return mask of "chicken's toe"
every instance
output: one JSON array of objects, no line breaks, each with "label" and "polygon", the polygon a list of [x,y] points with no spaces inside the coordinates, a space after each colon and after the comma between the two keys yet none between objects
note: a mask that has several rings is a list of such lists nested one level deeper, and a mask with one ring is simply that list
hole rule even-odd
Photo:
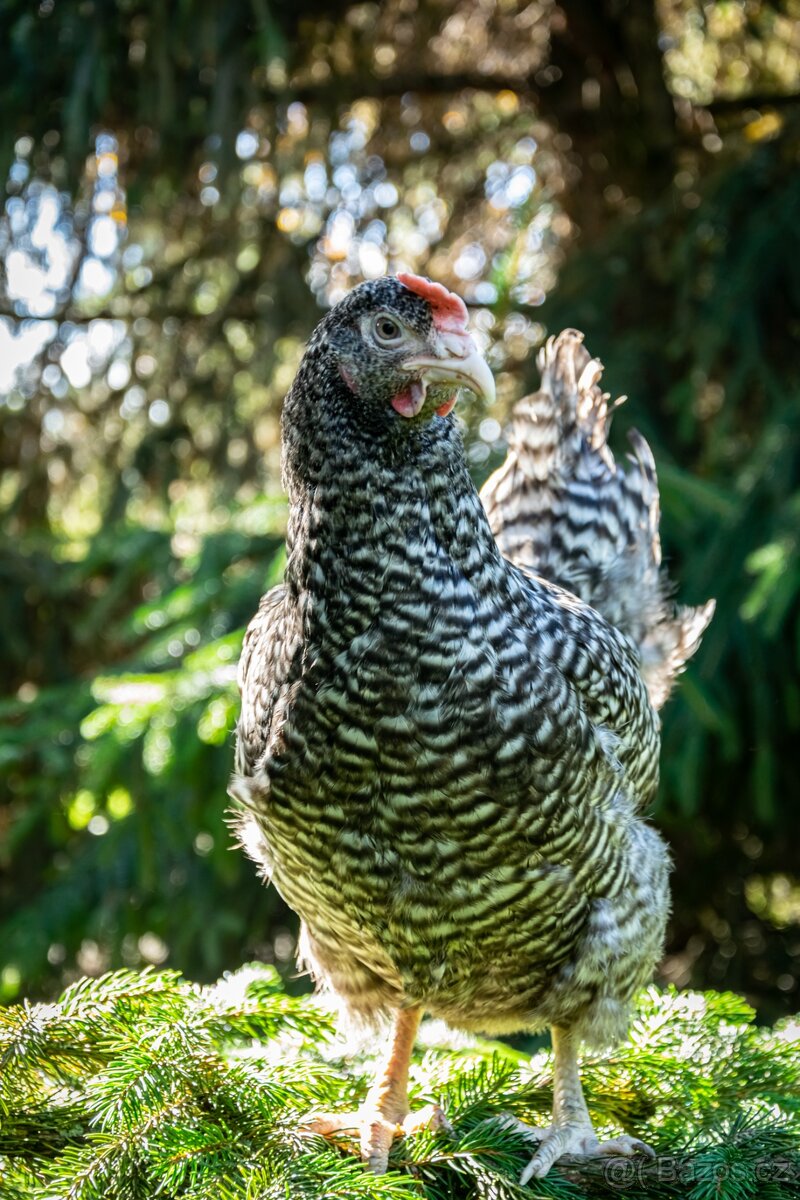
[{"label": "chicken's toe", "polygon": [[529,1140],[541,1142],[552,1132],[552,1124],[545,1127],[538,1127],[529,1125],[521,1119],[510,1113],[504,1113],[494,1119],[505,1128],[516,1131]]},{"label": "chicken's toe", "polygon": [[402,1122],[402,1129],[405,1134],[411,1134],[423,1131],[429,1131],[434,1132],[439,1131],[452,1132],[452,1126],[441,1108],[438,1104],[431,1104],[409,1113]]},{"label": "chicken's toe", "polygon": [[303,1121],[301,1128],[305,1131],[318,1134],[322,1136],[334,1138],[336,1134],[350,1132],[354,1137],[359,1127],[360,1120],[359,1113],[355,1111],[341,1113],[326,1112],[309,1114]]},{"label": "chicken's toe", "polygon": [[395,1137],[402,1136],[403,1126],[390,1121],[373,1110],[363,1112],[360,1130],[360,1149],[361,1157],[372,1173],[378,1175],[384,1174],[388,1168],[388,1158]]},{"label": "chicken's toe", "polygon": [[389,1154],[394,1139],[425,1130],[450,1130],[451,1126],[440,1107],[434,1104],[409,1113],[398,1121],[390,1121],[373,1105],[365,1104],[360,1110],[341,1113],[329,1113],[311,1114],[304,1122],[304,1129],[348,1145],[358,1141],[361,1157],[373,1174],[383,1174],[387,1171]]},{"label": "chicken's toe", "polygon": [[359,1110],[340,1113],[313,1113],[303,1122],[303,1128],[349,1147],[358,1142],[361,1157],[374,1174],[383,1174],[387,1168],[389,1151],[395,1137],[402,1135],[404,1127],[388,1119],[371,1106],[365,1105]]},{"label": "chicken's toe", "polygon": [[656,1151],[639,1139],[625,1135],[603,1142],[599,1141],[591,1124],[572,1122],[552,1126],[543,1138],[537,1151],[522,1173],[520,1183],[524,1185],[531,1179],[544,1177],[556,1161],[563,1157],[622,1156],[629,1157],[639,1152],[653,1159]]},{"label": "chicken's toe", "polygon": [[650,1159],[656,1158],[656,1152],[650,1145],[639,1139],[626,1134],[624,1134],[612,1139],[598,1143],[596,1147],[591,1153],[598,1155],[629,1157],[639,1152]]}]

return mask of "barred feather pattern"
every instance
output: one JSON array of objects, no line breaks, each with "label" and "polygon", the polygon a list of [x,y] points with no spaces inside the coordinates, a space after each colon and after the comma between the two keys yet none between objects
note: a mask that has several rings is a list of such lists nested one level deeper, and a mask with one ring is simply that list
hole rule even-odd
[{"label": "barred feather pattern", "polygon": [[480,494],[501,552],[522,568],[541,575],[581,597],[635,643],[641,655],[641,667],[653,705],[661,708],[682,668],[695,651],[715,609],[713,601],[699,607],[676,607],[671,600],[672,588],[661,566],[659,494],[654,460],[646,440],[634,430],[629,435],[632,451],[625,470],[618,466],[606,442],[613,409],[599,386],[603,366],[588,354],[580,332],[568,329],[547,342],[539,357],[541,390],[519,402],[513,411],[507,459],[486,483]]},{"label": "barred feather pattern", "polygon": [[631,643],[588,605],[550,581],[531,577],[502,556],[467,470],[460,435],[452,415],[419,423],[366,421],[357,411],[327,348],[338,316],[335,308],[316,330],[283,411],[284,475],[290,506],[285,583],[267,594],[246,635],[240,670],[242,700],[232,792],[241,842],[302,919],[303,953],[312,969],[359,1018],[415,1004],[461,1028],[498,1032],[569,1023],[591,1042],[603,1045],[624,1035],[630,998],[649,977],[661,950],[668,905],[666,847],[642,815],[657,786],[659,730]]}]

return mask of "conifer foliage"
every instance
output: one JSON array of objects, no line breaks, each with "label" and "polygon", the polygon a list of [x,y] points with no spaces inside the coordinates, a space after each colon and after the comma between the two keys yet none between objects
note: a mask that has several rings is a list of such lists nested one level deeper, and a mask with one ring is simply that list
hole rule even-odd
[{"label": "conifer foliage", "polygon": [[390,1174],[374,1178],[344,1146],[333,1146],[303,1131],[303,1115],[317,1108],[352,1108],[363,1095],[370,1066],[366,1054],[351,1055],[335,1036],[333,1015],[316,999],[288,997],[271,968],[246,967],[208,987],[190,983],[174,972],[119,972],[75,983],[54,1004],[18,1005],[0,1011],[0,1194],[4,1200],[178,1200],[320,1200],[330,1197],[364,1200],[504,1200],[536,1196],[562,1200],[607,1196],[741,1200],[800,1196],[800,1025],[786,1021],[772,1030],[756,1027],[749,1007],[736,995],[648,991],[643,995],[630,1042],[613,1053],[585,1059],[584,1074],[591,1112],[602,1132],[632,1131],[657,1146],[658,1160],[563,1161],[543,1180],[522,1188],[516,1183],[531,1147],[504,1116],[516,1116],[533,1125],[546,1123],[552,1097],[550,1055],[544,1050],[532,1060],[503,1044],[461,1039],[434,1023],[425,1031],[412,1076],[412,1104],[438,1100],[452,1121],[452,1133],[419,1134],[394,1145]]}]

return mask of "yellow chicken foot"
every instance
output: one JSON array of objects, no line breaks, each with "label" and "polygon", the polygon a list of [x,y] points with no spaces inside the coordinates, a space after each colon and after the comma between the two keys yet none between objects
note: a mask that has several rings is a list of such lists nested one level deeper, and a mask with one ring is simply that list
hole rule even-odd
[{"label": "yellow chicken foot", "polygon": [[361,1108],[356,1112],[311,1114],[304,1127],[329,1138],[347,1130],[359,1135],[361,1158],[373,1173],[382,1174],[387,1170],[389,1152],[395,1138],[424,1129],[450,1128],[446,1119],[438,1105],[430,1105],[414,1113],[409,1112],[407,1089],[409,1064],[422,1011],[419,1007],[400,1011],[395,1020],[388,1056]]},{"label": "yellow chicken foot", "polygon": [[539,1142],[537,1151],[522,1173],[520,1183],[524,1185],[531,1179],[544,1177],[556,1161],[564,1156],[631,1156],[638,1152],[654,1159],[656,1151],[639,1139],[626,1135],[602,1142],[596,1136],[584,1098],[578,1070],[578,1041],[570,1031],[554,1026],[552,1032],[554,1055],[554,1103],[552,1124],[544,1129],[532,1128],[512,1117],[504,1120]]}]

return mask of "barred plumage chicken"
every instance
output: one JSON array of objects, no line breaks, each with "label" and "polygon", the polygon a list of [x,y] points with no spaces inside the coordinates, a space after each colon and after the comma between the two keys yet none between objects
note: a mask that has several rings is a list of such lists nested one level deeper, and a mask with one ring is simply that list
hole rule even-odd
[{"label": "barred plumage chicken", "polygon": [[268,593],[247,632],[240,667],[242,706],[232,787],[242,842],[301,918],[303,959],[357,1017],[391,1014],[395,1024],[386,1062],[360,1113],[318,1115],[312,1126],[325,1134],[357,1125],[364,1159],[381,1172],[396,1134],[442,1115],[408,1113],[407,1068],[420,1015],[426,1011],[460,1028],[491,1033],[553,1028],[555,1113],[524,1176],[543,1175],[561,1154],[650,1151],[629,1135],[601,1145],[592,1128],[577,1072],[580,1041],[605,1046],[625,1036],[631,999],[649,977],[660,954],[668,908],[668,854],[660,837],[643,816],[658,783],[659,704],[683,660],[694,650],[712,609],[672,613],[659,568],[657,490],[650,452],[640,438],[628,474],[619,471],[606,447],[607,407],[579,335],[567,331],[544,351],[542,391],[516,408],[508,463],[485,485],[483,505],[471,481],[452,409],[460,386],[491,396],[493,381],[467,330],[467,309],[458,297],[426,279],[404,275],[359,285],[319,322],[283,408],[283,473],[290,506],[285,581]]}]

